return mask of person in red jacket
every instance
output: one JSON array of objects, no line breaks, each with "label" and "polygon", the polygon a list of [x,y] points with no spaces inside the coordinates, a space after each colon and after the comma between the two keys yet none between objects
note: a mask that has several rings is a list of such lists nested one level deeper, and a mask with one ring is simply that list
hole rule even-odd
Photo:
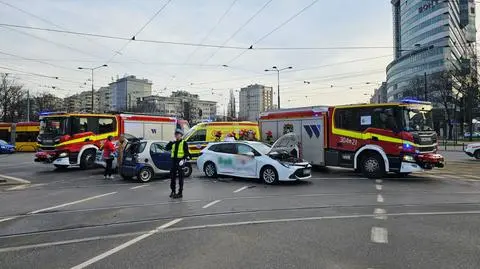
[{"label": "person in red jacket", "polygon": [[113,136],[108,136],[107,139],[103,145],[102,150],[103,148],[103,159],[105,160],[106,164],[104,175],[104,179],[113,179],[112,172],[112,165],[114,158],[115,146],[112,142],[113,138]]}]

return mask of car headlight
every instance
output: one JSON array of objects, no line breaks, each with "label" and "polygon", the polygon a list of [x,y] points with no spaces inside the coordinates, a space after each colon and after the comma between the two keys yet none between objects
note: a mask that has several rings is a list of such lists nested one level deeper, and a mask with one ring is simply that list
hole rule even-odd
[{"label": "car headlight", "polygon": [[409,155],[404,155],[403,158],[404,161],[409,162],[415,162],[415,158],[413,156]]},{"label": "car headlight", "polygon": [[54,143],[59,143],[60,142],[60,138],[56,138],[54,141]]},{"label": "car headlight", "polygon": [[2,145],[3,146],[0,146],[1,149],[6,149],[6,147]]},{"label": "car headlight", "polygon": [[65,152],[61,152],[63,153],[60,153],[58,157],[60,158],[65,157],[69,156],[67,155],[69,154]]}]

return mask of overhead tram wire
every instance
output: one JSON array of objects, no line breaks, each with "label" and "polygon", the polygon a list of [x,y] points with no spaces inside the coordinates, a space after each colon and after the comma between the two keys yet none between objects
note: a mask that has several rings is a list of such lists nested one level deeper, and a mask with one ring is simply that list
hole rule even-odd
[{"label": "overhead tram wire", "polygon": [[[69,30],[68,29],[47,19],[41,17],[26,10],[12,4],[4,2],[5,1],[0,0],[0,3],[18,11],[32,17],[37,19],[45,23],[53,26],[59,29],[65,30]],[[94,40],[87,37],[83,37],[87,40],[95,44],[111,51],[113,51],[114,50]]]},{"label": "overhead tram wire", "polygon": [[[231,40],[242,30],[268,6],[273,0],[269,0],[265,2],[263,6],[259,9],[246,21],[228,38],[220,45],[224,46]],[[218,48],[202,63],[205,64],[211,60],[218,52],[221,48]]]},{"label": "overhead tram wire", "polygon": [[60,33],[83,36],[89,36],[108,39],[140,42],[149,43],[154,43],[166,45],[188,46],[195,47],[217,48],[221,49],[242,50],[345,50],[368,49],[390,49],[395,48],[392,46],[343,46],[321,47],[257,47],[247,48],[243,46],[231,46],[212,44],[203,44],[188,42],[181,42],[161,40],[155,40],[141,39],[135,38],[135,41],[131,38],[90,33],[70,31],[52,29],[48,28],[34,27],[19,25],[0,23],[0,26],[4,26],[16,28],[20,28],[39,31],[44,31]]},{"label": "overhead tram wire", "polygon": [[269,32],[258,39],[247,49],[242,52],[235,57],[226,63],[230,64],[235,61],[243,55],[249,50],[251,49],[257,44],[262,41],[269,36],[280,29],[291,21],[310,8],[318,2],[320,0],[315,0],[310,3],[310,4],[306,6],[283,22]]},{"label": "overhead tram wire", "polygon": [[[208,32],[202,39],[199,44],[203,44],[210,36],[213,32],[221,23],[222,22],[238,0],[233,0],[226,10],[221,16],[216,23]],[[191,57],[202,47],[196,47],[187,57],[187,59],[182,63],[186,64],[190,61]],[[167,88],[171,82],[173,78],[174,78],[178,75],[174,75],[170,81],[166,84],[165,88]]]},{"label": "overhead tram wire", "polygon": [[39,63],[47,65],[58,68],[67,70],[72,71],[72,69],[64,66],[61,66],[50,63],[43,61],[39,60],[35,60],[31,58],[25,57],[18,55],[13,54],[5,52],[4,52],[0,50],[0,54],[6,55],[19,58],[31,60]]},{"label": "overhead tram wire", "polygon": [[132,37],[117,51],[113,54],[111,58],[105,63],[108,64],[117,56],[117,55],[122,53],[122,52],[131,42],[135,40],[137,35],[138,35],[155,19],[167,6],[169,4],[173,1],[171,0],[167,0],[163,6],[158,10],[157,11]]}]

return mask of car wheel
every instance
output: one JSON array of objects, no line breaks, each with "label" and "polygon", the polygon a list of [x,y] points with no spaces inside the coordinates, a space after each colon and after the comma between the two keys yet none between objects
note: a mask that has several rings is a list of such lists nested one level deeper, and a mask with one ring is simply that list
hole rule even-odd
[{"label": "car wheel", "polygon": [[184,177],[189,177],[192,173],[193,170],[191,165],[190,163],[186,163],[183,167],[183,169],[182,167],[183,171]]},{"label": "car wheel", "polygon": [[361,165],[363,175],[368,178],[380,178],[384,176],[385,170],[383,158],[378,154],[370,154],[365,156],[362,160]]},{"label": "car wheel", "polygon": [[476,159],[480,159],[480,150],[476,150],[474,153],[474,156]]},{"label": "car wheel", "polygon": [[94,167],[95,163],[96,152],[92,149],[91,149],[84,151],[84,152],[81,157],[80,164],[81,169],[90,169]]},{"label": "car wheel", "polygon": [[154,174],[153,175],[153,170],[149,167],[145,167],[141,168],[137,175],[137,177],[139,181],[144,183],[148,182],[152,179]]},{"label": "car wheel", "polygon": [[278,174],[276,170],[271,166],[267,166],[261,169],[260,178],[264,183],[271,185],[272,184],[276,184],[278,181]]},{"label": "car wheel", "polygon": [[212,162],[207,162],[204,166],[204,172],[207,177],[211,178],[215,178],[217,175],[217,171],[214,163]]}]

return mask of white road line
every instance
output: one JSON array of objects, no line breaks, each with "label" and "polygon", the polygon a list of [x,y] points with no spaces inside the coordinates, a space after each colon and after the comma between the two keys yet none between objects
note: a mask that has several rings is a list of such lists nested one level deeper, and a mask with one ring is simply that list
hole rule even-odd
[{"label": "white road line", "polygon": [[42,186],[47,185],[46,183],[43,183],[39,184],[31,184],[33,185],[26,184],[13,187],[6,189],[7,191],[16,190],[20,190],[28,188],[32,188]]},{"label": "white road line", "polygon": [[141,185],[130,188],[132,190],[144,187],[149,186],[149,184],[143,184],[145,185]]},{"label": "white road line", "polygon": [[468,177],[478,179],[480,179],[480,176],[469,175]]},{"label": "white road line", "polygon": [[46,247],[58,246],[59,245],[74,244],[79,243],[99,240],[112,239],[126,237],[139,235],[145,233],[145,231],[141,232],[135,232],[120,234],[101,236],[99,236],[83,238],[67,240],[51,242],[41,243],[37,244],[25,245],[12,247],[0,248],[0,253],[16,251],[30,249]]},{"label": "white road line", "polygon": [[388,232],[386,228],[378,227],[372,227],[371,232],[371,241],[375,243],[388,243]]},{"label": "white road line", "polygon": [[375,183],[376,182],[377,184],[381,184],[384,182],[380,179],[376,179]]},{"label": "white road line", "polygon": [[204,209],[216,204],[220,202],[222,200],[217,200],[213,201],[207,204],[202,207]]},{"label": "white road line", "polygon": [[178,218],[173,220],[158,227],[157,228],[137,237],[118,246],[93,258],[71,268],[72,269],[80,269],[84,268],[105,258],[114,254],[119,251],[124,249],[142,240],[163,230],[164,229],[169,227],[181,221],[182,219],[183,218]]},{"label": "white road line", "polygon": [[27,180],[15,177],[4,175],[0,174],[0,177],[7,179],[8,179],[19,182],[19,183],[26,184],[30,184],[31,182]]},{"label": "white road line", "polygon": [[6,218],[0,219],[0,223],[3,222],[17,218],[15,217],[8,217]]},{"label": "white road line", "polygon": [[380,191],[381,189],[382,191],[382,185],[376,184],[376,190]]},{"label": "white road line", "polygon": [[75,201],[54,206],[46,208],[33,211],[28,213],[29,214],[35,214],[54,209],[61,208],[67,206],[76,204],[88,201],[106,196],[118,193],[116,192],[109,192],[111,193],[107,193],[90,197]]},{"label": "white road line", "polygon": [[381,194],[378,194],[377,197],[377,202],[382,203],[384,202],[384,198],[383,197]]},{"label": "white road line", "polygon": [[377,219],[385,220],[387,219],[386,210],[385,210],[381,208],[375,208],[374,211],[374,218]]},{"label": "white road line", "polygon": [[248,186],[243,186],[245,187],[242,187],[234,191],[233,192],[233,193],[237,193],[244,190],[248,188]]}]

